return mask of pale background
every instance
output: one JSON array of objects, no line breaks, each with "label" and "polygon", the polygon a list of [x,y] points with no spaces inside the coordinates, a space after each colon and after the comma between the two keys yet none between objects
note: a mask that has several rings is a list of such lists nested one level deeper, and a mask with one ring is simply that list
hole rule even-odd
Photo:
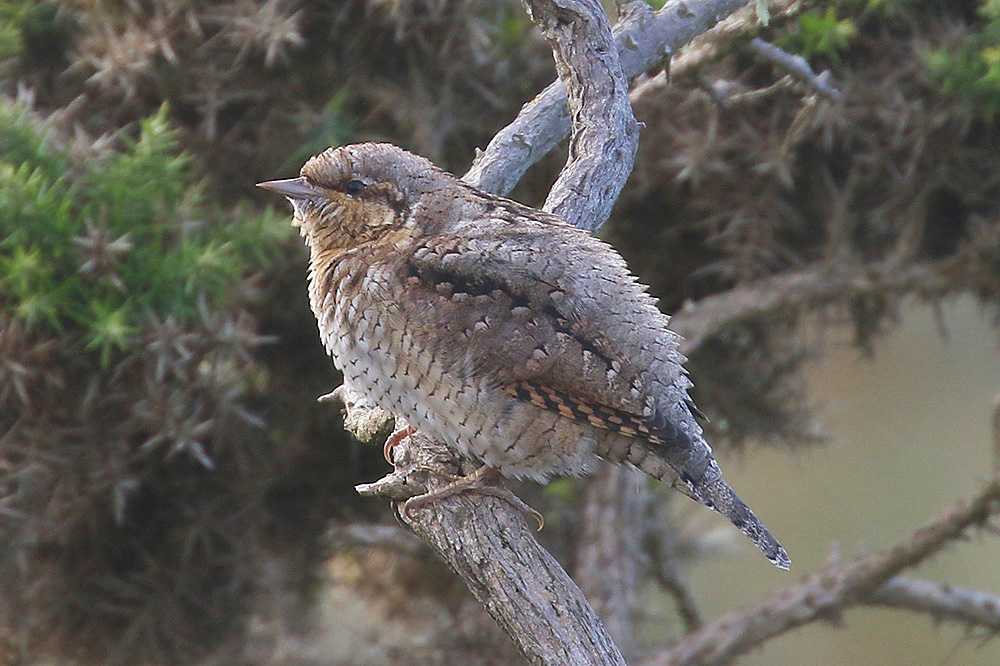
[{"label": "pale background", "polygon": [[[721,460],[728,479],[784,544],[794,561],[790,574],[763,565],[751,546],[732,539],[732,554],[704,560],[691,573],[691,585],[707,619],[751,603],[818,570],[826,561],[835,543],[846,561],[859,552],[875,552],[901,541],[917,527],[943,515],[958,499],[969,495],[988,474],[991,458],[993,400],[1000,391],[1000,351],[987,317],[970,298],[943,307],[948,337],[943,340],[931,309],[916,302],[904,309],[901,328],[877,342],[874,359],[862,358],[842,331],[825,330],[826,358],[810,366],[809,383],[824,429],[834,437],[829,444],[793,454],[758,450],[743,458],[724,454]],[[926,616],[883,608],[848,610],[841,627],[821,622],[769,641],[764,648],[739,659],[740,666],[825,665],[995,666],[1000,663],[1000,641],[985,642],[953,624],[935,624]],[[972,532],[970,542],[956,544],[907,575],[924,577],[1000,594],[1000,537]],[[678,630],[670,599],[649,600],[651,615],[663,617],[663,627],[674,636]],[[690,518],[715,527],[716,516],[700,512]]]}]

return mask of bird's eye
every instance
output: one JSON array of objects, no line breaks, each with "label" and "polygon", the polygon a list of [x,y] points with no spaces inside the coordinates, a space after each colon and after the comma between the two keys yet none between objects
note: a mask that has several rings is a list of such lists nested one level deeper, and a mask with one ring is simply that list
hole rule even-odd
[{"label": "bird's eye", "polygon": [[359,193],[365,189],[366,185],[362,180],[352,179],[345,184],[344,189],[346,193],[350,195],[354,195]]}]

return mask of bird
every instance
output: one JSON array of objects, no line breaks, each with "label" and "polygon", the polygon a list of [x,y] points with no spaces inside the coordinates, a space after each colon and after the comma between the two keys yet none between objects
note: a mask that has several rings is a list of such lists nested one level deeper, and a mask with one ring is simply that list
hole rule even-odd
[{"label": "bird", "polygon": [[298,177],[257,184],[286,197],[293,207],[293,221],[309,249],[308,294],[323,345],[351,388],[391,414],[449,446],[454,452],[506,477],[544,482],[555,476],[579,476],[589,472],[602,460],[631,465],[728,517],[777,568],[789,569],[789,554],[726,482],[697,418],[677,334],[669,328],[669,319],[614,248],[557,216],[475,188],[419,156],[389,143],[362,143],[330,148],[306,161]]}]

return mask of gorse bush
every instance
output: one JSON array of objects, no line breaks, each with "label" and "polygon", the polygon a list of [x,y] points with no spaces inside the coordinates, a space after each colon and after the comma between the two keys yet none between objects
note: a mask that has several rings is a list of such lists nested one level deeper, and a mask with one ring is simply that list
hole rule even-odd
[{"label": "gorse bush", "polygon": [[[268,377],[254,354],[264,340],[246,306],[271,258],[294,235],[288,223],[246,207],[227,211],[209,201],[166,119],[166,107],[142,122],[134,138],[124,133],[110,140],[62,142],[52,119],[41,120],[25,104],[0,100],[0,470],[0,541],[0,634],[16,643],[13,657],[0,646],[0,660],[71,653],[94,663],[180,662],[207,648],[235,621],[261,558],[255,531],[268,526],[261,500],[284,465],[280,454],[257,456],[269,442],[264,417],[250,405]],[[173,590],[171,604],[162,603],[162,590]]]},{"label": "gorse bush", "polygon": [[954,48],[934,50],[927,58],[927,64],[932,78],[940,84],[943,92],[955,95],[967,101],[977,113],[992,119],[1000,110],[1000,0],[983,0],[977,9],[983,23],[981,31],[965,35]]},{"label": "gorse bush", "polygon": [[138,138],[120,137],[125,149],[71,161],[67,150],[56,146],[23,105],[7,103],[0,107],[0,290],[5,312],[31,329],[43,326],[54,333],[79,328],[86,348],[99,350],[104,367],[109,363],[111,350],[126,350],[133,346],[135,335],[151,317],[173,317],[185,324],[199,315],[199,302],[215,308],[232,298],[245,274],[262,266],[278,235],[289,229],[266,213],[241,214],[221,225],[222,212],[206,204],[202,189],[194,179],[189,157],[178,150],[177,132],[167,122],[166,107],[142,122]]}]

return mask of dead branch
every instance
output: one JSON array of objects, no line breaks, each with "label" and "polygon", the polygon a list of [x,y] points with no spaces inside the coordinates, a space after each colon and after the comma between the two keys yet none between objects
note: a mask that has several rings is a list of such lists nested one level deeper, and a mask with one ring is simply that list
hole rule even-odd
[{"label": "dead branch", "polygon": [[[763,31],[764,27],[757,19],[754,6],[745,6],[727,17],[711,29],[695,37],[670,61],[670,75],[679,78],[691,75],[704,65],[718,60],[741,44],[755,38]],[[810,0],[769,0],[769,9],[771,17],[770,25],[774,26],[797,16],[810,7],[818,3]]]},{"label": "dead branch", "polygon": [[553,51],[557,71],[572,121],[572,131],[567,162],[549,193],[543,208],[580,228],[595,232],[606,220],[632,168],[638,143],[638,127],[629,102],[628,83],[623,73],[606,15],[598,0],[523,0],[534,23],[538,25]]},{"label": "dead branch", "polygon": [[[550,85],[523,108],[515,120],[495,135],[485,150],[479,153],[463,180],[482,189],[501,194],[509,192],[531,165],[558,145],[570,132],[571,120],[562,83],[558,81]],[[617,45],[620,64],[626,78],[630,80],[661,62],[698,35],[746,4],[748,0],[672,0],[654,14],[644,2],[631,2],[619,18],[613,33]]]},{"label": "dead branch", "polygon": [[895,265],[886,264],[881,266],[853,267],[819,267],[773,276],[708,297],[696,303],[688,303],[672,317],[672,328],[684,337],[682,351],[689,355],[699,348],[706,340],[726,327],[759,317],[797,311],[805,307],[843,301],[846,295],[863,295],[873,293],[926,293],[943,292],[956,285],[932,265],[917,264],[904,268]]},{"label": "dead branch", "polygon": [[948,621],[985,628],[1000,633],[1000,597],[979,591],[953,587],[944,583],[898,576],[890,580],[861,601],[865,605],[892,607],[926,614],[937,621]]},{"label": "dead branch", "polygon": [[778,47],[765,41],[759,37],[752,39],[748,46],[749,50],[759,57],[786,71],[799,81],[815,92],[830,100],[837,100],[840,96],[840,92],[829,83],[829,69],[817,75],[802,56],[789,53]]},{"label": "dead branch", "polygon": [[983,526],[1000,512],[1000,481],[993,479],[973,496],[958,503],[945,518],[916,531],[908,541],[876,555],[859,559],[849,564],[831,566],[815,574],[799,584],[783,590],[755,605],[726,615],[643,662],[643,666],[675,666],[683,664],[706,666],[729,664],[736,657],[787,631],[818,620],[836,618],[851,607],[869,602],[884,585],[903,570],[914,566],[959,538],[971,527]]}]

